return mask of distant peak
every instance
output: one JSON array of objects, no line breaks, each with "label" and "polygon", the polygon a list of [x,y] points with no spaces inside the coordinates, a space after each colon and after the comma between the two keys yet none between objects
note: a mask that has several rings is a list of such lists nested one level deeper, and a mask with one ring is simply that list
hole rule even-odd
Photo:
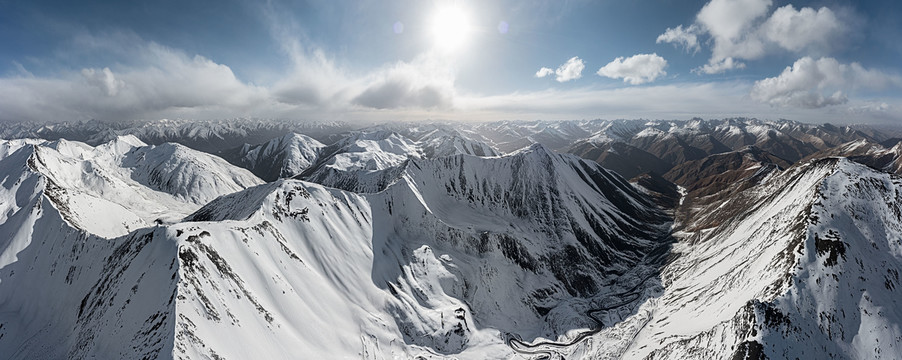
[{"label": "distant peak", "polygon": [[398,134],[396,132],[388,130],[377,130],[373,131],[361,131],[356,134],[349,139],[353,141],[356,140],[375,140],[373,141],[384,140],[393,137],[398,137]]},{"label": "distant peak", "polygon": [[281,143],[291,143],[310,144],[316,147],[325,147],[321,142],[306,135],[295,132],[289,132],[281,138]]},{"label": "distant peak", "polygon": [[134,135],[119,135],[108,142],[97,147],[97,149],[104,149],[116,154],[124,154],[130,151],[134,148],[149,146]]},{"label": "distant peak", "polygon": [[134,147],[141,147],[149,145],[142,141],[134,135],[130,134],[126,135],[119,135],[110,142],[120,143],[130,145]]},{"label": "distant peak", "polygon": [[754,145],[748,145],[738,151],[742,153],[756,154],[760,154],[764,152],[762,149]]},{"label": "distant peak", "polygon": [[541,143],[533,143],[533,144],[523,149],[522,152],[535,152],[550,153],[551,151]]}]

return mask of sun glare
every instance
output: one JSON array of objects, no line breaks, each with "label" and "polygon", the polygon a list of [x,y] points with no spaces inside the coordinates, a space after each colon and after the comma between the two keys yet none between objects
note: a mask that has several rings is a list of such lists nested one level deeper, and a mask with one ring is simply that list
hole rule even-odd
[{"label": "sun glare", "polygon": [[470,27],[469,20],[465,11],[460,6],[448,6],[437,9],[432,19],[432,34],[435,47],[446,52],[451,52],[460,48],[466,43],[470,34]]}]

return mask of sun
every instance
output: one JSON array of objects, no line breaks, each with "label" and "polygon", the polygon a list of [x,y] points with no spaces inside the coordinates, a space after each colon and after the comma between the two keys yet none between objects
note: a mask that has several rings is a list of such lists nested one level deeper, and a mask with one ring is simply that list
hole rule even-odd
[{"label": "sun", "polygon": [[431,20],[432,35],[435,48],[447,52],[452,52],[461,48],[467,41],[470,36],[471,30],[468,16],[464,9],[456,5],[447,5],[436,10]]}]

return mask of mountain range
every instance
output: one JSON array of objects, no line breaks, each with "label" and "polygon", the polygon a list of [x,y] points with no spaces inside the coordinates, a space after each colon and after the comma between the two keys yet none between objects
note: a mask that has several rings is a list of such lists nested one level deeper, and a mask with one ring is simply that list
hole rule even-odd
[{"label": "mountain range", "polygon": [[777,359],[781,358],[894,359],[902,352],[902,312],[896,292],[902,264],[902,143],[892,134],[864,127],[741,119],[673,121],[617,120],[466,123],[386,123],[367,127],[250,119],[206,121],[168,120],[127,124],[96,123],[0,124],[0,304],[0,353],[11,359],[163,358],[168,359],[319,358],[392,358]]}]

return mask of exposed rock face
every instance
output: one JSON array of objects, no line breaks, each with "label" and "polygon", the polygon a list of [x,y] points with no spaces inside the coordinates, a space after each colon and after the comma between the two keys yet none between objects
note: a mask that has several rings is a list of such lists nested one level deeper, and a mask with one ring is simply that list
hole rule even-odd
[{"label": "exposed rock face", "polygon": [[[675,167],[663,175],[663,177],[685,188],[689,194],[689,198],[695,199],[715,194],[737,183],[757,179],[759,180],[771,172],[783,170],[789,167],[791,163],[758,148],[751,146],[741,150],[711,155],[699,160],[685,162]],[[755,185],[754,180],[748,185]]]},{"label": "exposed rock face", "polygon": [[648,195],[661,207],[665,209],[674,209],[683,203],[684,189],[655,173],[646,173],[633,178],[629,181],[634,184]]},{"label": "exposed rock face", "polygon": [[634,146],[620,142],[615,142],[598,144],[590,142],[585,142],[569,149],[568,152],[586,159],[595,161],[607,169],[614,171],[626,178],[632,178],[642,174],[649,173],[664,174],[674,166],[673,164]]}]

